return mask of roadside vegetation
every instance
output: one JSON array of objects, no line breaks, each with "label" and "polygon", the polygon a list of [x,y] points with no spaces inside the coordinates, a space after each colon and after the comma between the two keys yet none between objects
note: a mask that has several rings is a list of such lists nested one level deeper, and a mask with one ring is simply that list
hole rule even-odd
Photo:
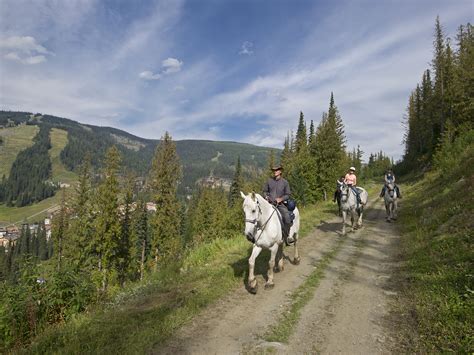
[{"label": "roadside vegetation", "polygon": [[[179,327],[188,322],[205,307],[237,287],[244,287],[248,269],[248,260],[251,250],[251,245],[242,234],[237,234],[230,238],[218,238],[189,251],[180,262],[173,262],[155,273],[149,274],[143,282],[124,289],[103,306],[84,314],[73,317],[67,324],[51,328],[40,337],[34,340],[27,352],[36,353],[87,353],[91,352],[106,353],[142,353],[158,346],[170,337]],[[331,201],[316,206],[309,206],[302,209],[302,237],[307,236],[321,221],[333,217],[335,208]],[[269,254],[263,252],[263,257],[258,259],[256,269],[258,273],[264,273],[267,267]]]},{"label": "roadside vegetation", "polygon": [[433,353],[444,352],[469,353],[474,347],[474,333],[472,320],[474,319],[474,277],[471,272],[474,270],[473,225],[474,206],[474,130],[462,134],[453,144],[445,147],[438,153],[434,170],[406,189],[406,199],[401,210],[399,223],[403,234],[401,242],[402,250],[402,259],[406,261],[406,266],[402,269],[405,274],[404,291],[407,306],[414,315],[413,324],[403,336],[410,339],[414,351]]},{"label": "roadside vegetation", "polygon": [[[405,262],[402,268],[405,304],[400,305],[399,313],[411,314],[412,318],[406,321],[411,325],[402,329],[403,338],[409,339],[407,352],[434,353],[471,353],[474,348],[474,280],[473,209],[474,193],[474,128],[473,124],[474,110],[474,30],[471,24],[459,26],[456,36],[456,47],[452,48],[452,41],[445,36],[438,18],[435,27],[432,67],[423,73],[422,81],[410,95],[407,112],[406,147],[404,161],[397,167],[411,177],[411,185],[407,187],[400,215],[402,258]],[[418,181],[413,182],[413,176],[418,176]]]}]

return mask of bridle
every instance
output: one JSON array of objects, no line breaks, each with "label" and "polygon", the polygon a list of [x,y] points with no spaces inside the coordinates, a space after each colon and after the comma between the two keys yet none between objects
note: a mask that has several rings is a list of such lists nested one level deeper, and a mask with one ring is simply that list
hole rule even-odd
[{"label": "bridle", "polygon": [[[257,199],[256,203],[258,208],[258,213],[256,218],[254,219],[245,219],[245,223],[250,223],[254,225],[254,230],[252,234],[252,240],[247,237],[247,239],[255,244],[260,238],[264,231],[268,223],[273,215],[277,209],[275,206],[272,206],[273,210],[268,219],[263,224],[259,223],[260,216],[262,215],[262,212],[259,201]],[[258,229],[260,229],[260,233],[256,239],[255,236],[257,233]]]},{"label": "bridle", "polygon": [[390,184],[386,184],[386,186],[388,190],[390,197],[393,198],[394,196],[394,191],[395,187],[391,182]]},{"label": "bridle", "polygon": [[348,193],[349,195],[349,190],[348,185],[345,184],[341,184],[340,187],[340,198],[341,202],[345,202],[347,199]]}]

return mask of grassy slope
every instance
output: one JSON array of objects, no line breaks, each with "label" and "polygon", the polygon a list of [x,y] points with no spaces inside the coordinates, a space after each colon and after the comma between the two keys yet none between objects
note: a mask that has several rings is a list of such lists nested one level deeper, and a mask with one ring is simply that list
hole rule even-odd
[{"label": "grassy slope", "polygon": [[52,147],[49,152],[52,164],[52,180],[70,184],[77,181],[78,177],[75,173],[68,170],[66,168],[62,163],[60,159],[60,154],[63,149],[67,145],[68,141],[67,131],[55,128],[54,127],[51,131],[50,135]]},{"label": "grassy slope", "polygon": [[[447,352],[468,353],[474,349],[474,332],[473,328],[474,310],[474,280],[473,272],[474,250],[473,246],[474,214],[474,150],[472,146],[465,151],[464,156],[456,167],[443,175],[438,172],[432,172],[416,183],[406,188],[405,197],[400,215],[400,223],[402,231],[402,256],[406,263],[402,270],[405,280],[404,285],[405,303],[400,311],[406,314],[413,314],[412,327],[417,327],[416,332],[407,327],[402,337],[408,340],[410,351],[423,352]],[[417,338],[413,337],[413,333],[418,333]]]},{"label": "grassy slope", "polygon": [[[32,222],[39,220],[45,217],[48,210],[59,204],[60,198],[60,193],[33,205],[21,207],[8,207],[4,205],[0,205],[0,224],[18,223],[25,220]],[[49,152],[52,163],[53,181],[59,181],[69,183],[77,180],[77,176],[73,173],[66,170],[59,158],[60,153],[67,143],[67,132],[59,129],[52,129],[50,134],[52,147]],[[26,139],[27,133],[31,131],[30,127],[34,128],[38,131],[38,126],[25,126],[10,128],[12,129],[18,129],[17,135],[24,138],[15,140],[22,145],[23,149],[28,146]],[[10,159],[14,160],[16,156],[11,155]],[[5,160],[2,155],[1,161]],[[28,138],[32,139],[33,137]]]},{"label": "grassy slope", "polygon": [[4,128],[0,129],[0,136],[4,138],[4,143],[0,147],[0,178],[4,175],[8,177],[12,165],[15,160],[18,153],[23,150],[33,145],[33,139],[39,130],[38,126],[28,125],[20,125],[20,126],[9,128]]},{"label": "grassy slope", "polygon": [[[39,353],[144,353],[166,340],[174,331],[197,315],[200,310],[237,287],[243,287],[248,267],[248,258],[252,247],[241,234],[230,239],[216,240],[209,244],[203,245],[192,251],[186,257],[182,266],[175,265],[152,276],[142,284],[136,284],[119,294],[108,310],[99,310],[78,316],[67,323],[50,329],[35,340],[28,352]],[[334,217],[335,206],[329,202],[313,207],[308,207],[302,210],[302,220],[301,233],[303,237],[309,233],[323,220]],[[258,273],[266,270],[269,254],[264,252],[257,262]]]}]

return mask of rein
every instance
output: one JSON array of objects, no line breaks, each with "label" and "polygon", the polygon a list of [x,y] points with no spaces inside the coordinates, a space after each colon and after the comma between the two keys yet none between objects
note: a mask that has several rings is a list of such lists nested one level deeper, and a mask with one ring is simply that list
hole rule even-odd
[{"label": "rein", "polygon": [[[258,222],[257,218],[252,220],[246,219],[245,218],[245,222],[255,224],[255,227],[257,230],[260,229],[260,233],[256,239],[255,238],[254,245],[259,240],[265,229],[268,223],[273,215],[277,209],[275,206],[272,206],[273,210],[269,217],[261,227],[262,228],[258,228]],[[258,203],[259,213],[261,216],[262,212],[259,204]]]}]

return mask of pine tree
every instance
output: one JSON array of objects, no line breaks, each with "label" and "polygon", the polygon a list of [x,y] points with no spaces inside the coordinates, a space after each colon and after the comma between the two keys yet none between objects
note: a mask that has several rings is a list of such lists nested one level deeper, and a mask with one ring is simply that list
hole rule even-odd
[{"label": "pine tree", "polygon": [[95,220],[95,247],[98,259],[98,269],[101,274],[101,291],[106,292],[110,278],[117,260],[117,253],[120,237],[120,224],[118,206],[119,208],[119,185],[118,176],[121,159],[120,154],[116,146],[113,146],[107,150],[105,160],[105,168],[103,172],[103,180],[98,188],[97,201],[97,211],[99,212]]},{"label": "pine tree", "polygon": [[341,172],[346,170],[347,158],[346,160],[344,127],[342,121],[335,103],[333,94],[331,93],[330,103],[328,113],[324,113],[321,122],[317,128],[315,140],[315,167],[317,171],[316,178],[318,189],[321,195],[326,199],[329,190],[332,190],[334,183],[341,174]]},{"label": "pine tree", "polygon": [[83,270],[84,268],[91,269],[94,263],[94,257],[96,257],[94,250],[94,224],[93,201],[92,195],[93,191],[91,179],[91,159],[88,154],[84,160],[80,169],[79,181],[75,191],[75,196],[72,207],[75,217],[71,222],[71,248],[69,248],[69,254],[71,259],[79,270]]},{"label": "pine tree", "polygon": [[296,135],[295,146],[296,153],[299,153],[302,149],[306,149],[307,145],[307,133],[304,119],[304,115],[301,111],[300,114],[298,126]]},{"label": "pine tree", "polygon": [[434,56],[432,62],[432,67],[435,75],[434,88],[434,100],[433,102],[435,106],[434,125],[434,134],[435,146],[443,130],[446,119],[445,114],[445,64],[446,60],[445,43],[445,38],[439,17],[436,18],[435,29],[434,50]]},{"label": "pine tree", "polygon": [[152,251],[155,262],[155,266],[157,269],[159,260],[177,256],[181,247],[180,227],[181,223],[180,218],[180,205],[177,199],[177,189],[182,174],[182,170],[176,150],[176,146],[168,132],[166,132],[156,150],[153,160],[150,175],[150,186],[157,208],[156,212],[152,219],[152,224],[153,228],[151,241],[152,247]]},{"label": "pine tree", "polygon": [[455,66],[454,70],[456,91],[454,109],[454,123],[456,128],[465,125],[464,130],[467,130],[473,127],[474,107],[474,28],[469,22],[466,26],[461,25],[456,36],[458,48],[455,54]]},{"label": "pine tree", "polygon": [[133,200],[133,195],[134,179],[132,175],[129,175],[126,185],[121,221],[121,225],[120,238],[118,244],[116,264],[117,271],[120,284],[123,288],[127,276],[130,264],[131,242],[131,211]]},{"label": "pine tree", "polygon": [[[193,205],[189,210],[189,216],[191,223],[191,232],[193,243],[196,245],[218,238],[224,238],[229,236],[233,232],[229,231],[228,216],[228,210],[222,207],[226,205],[226,198],[224,190],[220,188],[216,188],[202,187],[199,191],[196,197],[193,201]],[[239,206],[237,210],[242,210]]]},{"label": "pine tree", "polygon": [[38,259],[42,261],[47,259],[49,258],[47,244],[46,231],[45,227],[44,222],[39,225],[37,233],[38,245]]},{"label": "pine tree", "polygon": [[239,155],[237,161],[236,165],[236,169],[230,189],[229,196],[229,206],[232,207],[236,205],[237,201],[239,201],[241,197],[240,196],[240,191],[242,191],[243,187],[243,180],[242,176],[241,165],[240,157]]},{"label": "pine tree", "polygon": [[310,155],[314,157],[316,154],[315,150],[316,140],[314,124],[313,120],[311,120],[310,127],[309,135],[308,140],[308,146],[310,154]]},{"label": "pine tree", "polygon": [[150,241],[149,238],[148,215],[146,204],[141,198],[137,203],[137,206],[133,214],[132,221],[132,231],[133,247],[132,258],[140,280],[143,279],[145,271],[145,264],[149,254],[149,245]]},{"label": "pine tree", "polygon": [[[285,170],[287,174],[291,171],[291,164],[293,153],[291,150],[290,143],[290,133],[288,132],[286,139],[285,137],[283,152],[282,150],[281,157],[281,163]],[[270,169],[272,168],[271,166]]]},{"label": "pine tree", "polygon": [[57,262],[57,270],[60,271],[62,267],[62,260],[64,256],[64,250],[66,243],[67,236],[69,225],[69,218],[68,207],[66,201],[66,190],[64,187],[61,192],[61,200],[59,212],[53,217],[52,235],[52,239],[54,240]]}]

